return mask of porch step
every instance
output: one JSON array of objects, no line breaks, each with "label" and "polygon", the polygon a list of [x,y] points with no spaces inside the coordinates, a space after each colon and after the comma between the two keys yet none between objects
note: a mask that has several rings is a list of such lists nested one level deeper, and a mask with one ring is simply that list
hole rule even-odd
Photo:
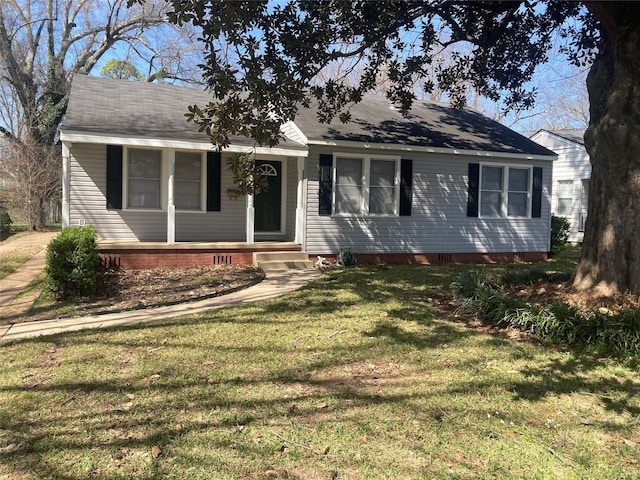
[{"label": "porch step", "polygon": [[299,252],[289,251],[277,252],[272,251],[268,252],[253,252],[253,264],[264,271],[271,271],[295,269],[313,269],[313,263],[306,252]]}]

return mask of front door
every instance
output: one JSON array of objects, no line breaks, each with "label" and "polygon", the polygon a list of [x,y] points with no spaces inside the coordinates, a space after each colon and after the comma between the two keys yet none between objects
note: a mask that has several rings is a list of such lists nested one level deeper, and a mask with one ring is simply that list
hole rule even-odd
[{"label": "front door", "polygon": [[255,160],[261,174],[267,178],[268,190],[257,195],[255,199],[255,232],[281,232],[282,202],[282,163],[278,161]]}]

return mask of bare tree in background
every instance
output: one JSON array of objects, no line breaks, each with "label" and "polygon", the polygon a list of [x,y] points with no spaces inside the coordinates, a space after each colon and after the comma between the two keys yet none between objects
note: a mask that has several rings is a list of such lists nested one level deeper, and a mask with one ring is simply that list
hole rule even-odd
[{"label": "bare tree in background", "polygon": [[[543,128],[551,130],[570,129],[585,131],[589,123],[589,100],[586,87],[587,71],[568,64],[549,64],[540,67],[532,82],[538,91],[535,107],[531,109],[506,112],[503,103],[483,97],[470,82],[463,82],[459,87],[460,91],[464,90],[467,106],[528,136]],[[426,67],[428,81],[416,76],[409,89],[417,99],[433,102],[447,102],[450,96],[440,85],[438,77],[452,62],[452,50],[446,48],[433,56],[431,64]],[[330,80],[356,87],[362,79],[366,64],[359,59],[341,58],[325,67],[317,76],[316,82],[321,84]],[[382,95],[395,83],[389,77],[388,72],[389,68],[382,65],[372,92]]]},{"label": "bare tree in background", "polygon": [[51,218],[55,218],[58,213],[58,202],[53,200],[57,200],[60,195],[60,179],[61,175],[60,162],[60,147],[55,145],[38,145],[34,143],[24,143],[14,142],[0,166],[0,175],[9,186],[19,188],[6,188],[6,198],[11,206],[12,213],[20,218],[28,219],[32,230],[41,225]]},{"label": "bare tree in background", "polygon": [[[13,154],[3,161],[4,176],[13,188],[20,192],[16,198],[30,199],[32,207],[25,209],[17,205],[13,205],[27,214],[30,230],[42,225],[42,216],[33,205],[40,205],[59,189],[60,162],[51,160],[56,151],[50,148],[54,143],[58,126],[67,108],[71,80],[74,74],[89,74],[118,45],[117,57],[123,52],[132,59],[135,55],[138,68],[144,67],[145,75],[149,80],[170,78],[187,80],[194,70],[194,65],[185,73],[181,70],[185,62],[180,60],[181,49],[185,54],[189,38],[181,33],[188,31],[168,24],[166,16],[167,2],[163,0],[153,0],[127,8],[127,0],[1,0],[0,6],[0,130],[9,140]],[[41,165],[53,169],[45,176],[31,164],[39,157]],[[55,188],[49,188],[49,178],[56,177]]]}]

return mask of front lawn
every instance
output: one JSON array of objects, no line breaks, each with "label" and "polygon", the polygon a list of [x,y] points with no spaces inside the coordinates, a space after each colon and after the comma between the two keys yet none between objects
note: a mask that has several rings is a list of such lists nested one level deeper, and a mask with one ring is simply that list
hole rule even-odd
[{"label": "front lawn", "polygon": [[449,286],[459,272],[476,267],[447,265],[429,266],[370,267],[330,272],[301,291],[250,306],[118,330],[82,332],[0,345],[0,478],[123,479],[284,479],[553,478],[636,479],[640,471],[640,374],[634,360],[615,361],[544,346],[531,339],[516,341],[501,332],[473,328],[451,314]]}]

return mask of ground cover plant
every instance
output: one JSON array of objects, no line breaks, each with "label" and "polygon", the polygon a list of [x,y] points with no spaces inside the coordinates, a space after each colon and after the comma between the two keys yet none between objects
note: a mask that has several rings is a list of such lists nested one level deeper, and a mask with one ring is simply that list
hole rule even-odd
[{"label": "ground cover plant", "polygon": [[528,265],[471,267],[461,265],[368,267],[329,272],[300,291],[253,305],[124,329],[82,332],[0,344],[3,367],[0,373],[0,478],[116,479],[121,478],[260,479],[567,478],[638,479],[640,434],[640,377],[635,359],[616,360],[580,354],[527,339],[512,340],[507,332],[475,327],[469,318],[455,317],[449,285],[461,272],[477,268],[492,272],[532,268]]}]

